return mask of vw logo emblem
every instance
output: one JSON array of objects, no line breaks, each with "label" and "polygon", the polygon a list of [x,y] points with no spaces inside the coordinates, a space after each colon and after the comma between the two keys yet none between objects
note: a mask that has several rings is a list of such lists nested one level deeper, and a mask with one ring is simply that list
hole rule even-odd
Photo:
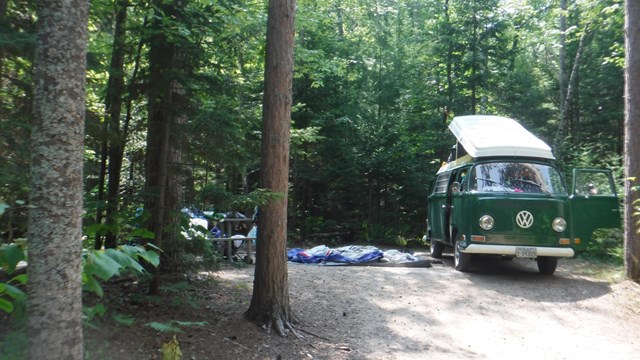
[{"label": "vw logo emblem", "polygon": [[532,226],[534,221],[533,215],[530,212],[526,211],[520,211],[516,216],[516,221],[517,225],[524,229],[528,228]]}]

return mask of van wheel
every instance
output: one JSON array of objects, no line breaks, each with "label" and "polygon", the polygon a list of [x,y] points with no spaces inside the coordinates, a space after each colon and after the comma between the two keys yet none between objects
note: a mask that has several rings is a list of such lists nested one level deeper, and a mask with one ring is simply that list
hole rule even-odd
[{"label": "van wheel", "polygon": [[454,252],[454,263],[455,269],[462,272],[466,272],[468,270],[471,260],[471,254],[461,252],[458,245],[457,238],[456,240],[457,235],[457,231],[455,228],[452,232],[452,237]]},{"label": "van wheel", "polygon": [[441,258],[444,249],[444,245],[440,242],[436,241],[432,239],[430,243],[430,254],[432,258]]},{"label": "van wheel", "polygon": [[538,257],[536,260],[538,268],[540,273],[546,275],[552,275],[555,271],[557,267],[558,262],[558,258],[556,257]]}]

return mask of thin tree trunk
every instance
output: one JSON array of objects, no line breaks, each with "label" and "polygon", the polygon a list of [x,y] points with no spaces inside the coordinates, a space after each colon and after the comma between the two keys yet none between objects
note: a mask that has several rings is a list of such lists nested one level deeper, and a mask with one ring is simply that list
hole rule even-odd
[{"label": "thin tree trunk", "polygon": [[445,33],[447,44],[446,75],[447,79],[447,104],[443,112],[443,123],[446,124],[449,116],[448,116],[453,106],[453,96],[454,92],[453,83],[453,74],[452,70],[453,58],[453,38],[452,27],[450,21],[450,17],[449,0],[445,0],[445,9],[446,31]]},{"label": "thin tree trunk", "polygon": [[476,0],[473,1],[474,14],[472,15],[473,19],[472,58],[471,79],[470,83],[471,89],[471,114],[476,114],[477,108],[477,75],[477,64],[479,40],[478,37],[478,23],[477,14],[475,10],[476,6]]},{"label": "thin tree trunk", "polygon": [[[97,224],[101,224],[104,216],[104,204],[105,182],[107,165],[108,143],[108,128],[107,121],[103,124],[100,154],[100,168],[98,176],[98,191],[96,201],[97,201],[95,222]],[[102,248],[103,244],[103,235],[101,231],[97,231],[94,240],[94,249],[98,250]]]},{"label": "thin tree trunk", "polygon": [[627,0],[625,7],[625,23],[626,37],[625,46],[626,60],[625,83],[625,143],[624,156],[625,180],[624,221],[625,242],[624,251],[625,269],[627,277],[636,281],[640,279],[640,236],[636,222],[640,220],[636,215],[634,219],[634,207],[640,207],[640,160],[640,140],[637,135],[640,131],[640,2]]},{"label": "thin tree trunk", "polygon": [[117,244],[116,216],[118,211],[119,205],[120,176],[124,152],[124,148],[126,139],[120,125],[120,119],[123,99],[124,81],[125,26],[127,15],[128,0],[120,0],[115,3],[117,8],[113,49],[110,70],[110,74],[107,91],[107,110],[109,114],[109,126],[111,130],[109,153],[109,171],[107,201],[106,218],[106,222],[108,231],[105,240],[105,246],[108,248],[115,248]]},{"label": "thin tree trunk", "polygon": [[34,116],[31,139],[32,144],[28,246],[29,251],[27,314],[28,355],[30,359],[83,359],[81,253],[82,249],[83,144],[85,107],[85,80],[88,10],[89,2],[70,0],[62,2],[42,1],[38,3],[38,29],[35,73]]},{"label": "thin tree trunk", "polygon": [[289,167],[290,127],[292,96],[293,58],[295,5],[295,0],[269,0],[266,57],[261,156],[261,167],[260,186],[279,196],[270,199],[260,210],[254,288],[250,306],[245,315],[250,320],[266,325],[268,329],[274,328],[277,333],[284,337],[287,328],[294,333],[292,323],[297,321],[291,309],[288,288],[287,263],[285,258],[287,233],[287,200]]},{"label": "thin tree trunk", "polygon": [[[4,72],[4,61],[5,53],[4,46],[0,46],[0,88],[3,88],[5,79]],[[5,24],[6,20],[7,4],[8,6],[7,0],[0,0],[0,24]],[[0,108],[0,118],[4,118],[4,117],[2,112],[4,108],[2,105]]]},{"label": "thin tree trunk", "polygon": [[566,98],[566,77],[565,73],[566,65],[566,35],[567,25],[566,20],[567,0],[560,0],[560,10],[559,29],[560,33],[559,48],[559,66],[558,81],[560,93],[559,96],[559,109],[561,125],[563,125],[563,121],[562,117],[565,113],[564,107]]},{"label": "thin tree trunk", "polygon": [[589,30],[589,23],[585,27],[580,39],[578,48],[574,60],[571,73],[568,81],[568,85],[565,94],[565,98],[561,100],[561,107],[562,111],[560,115],[560,123],[556,131],[556,134],[554,140],[554,147],[556,150],[556,156],[559,156],[562,152],[562,143],[564,140],[564,130],[567,125],[568,114],[577,86],[578,72],[579,66],[583,51],[586,37]]}]

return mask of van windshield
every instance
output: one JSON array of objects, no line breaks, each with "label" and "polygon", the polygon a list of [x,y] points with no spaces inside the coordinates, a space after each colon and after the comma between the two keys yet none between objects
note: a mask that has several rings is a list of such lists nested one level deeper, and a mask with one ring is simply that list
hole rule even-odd
[{"label": "van windshield", "polygon": [[558,194],[564,194],[565,192],[561,177],[557,170],[553,167],[545,164],[514,162],[497,162],[491,163],[478,164],[471,170],[469,181],[469,191],[488,192],[533,193]]}]

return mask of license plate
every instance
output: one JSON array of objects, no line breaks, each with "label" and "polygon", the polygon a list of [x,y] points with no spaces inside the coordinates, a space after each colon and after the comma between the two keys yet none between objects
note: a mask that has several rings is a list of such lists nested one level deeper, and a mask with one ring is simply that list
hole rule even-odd
[{"label": "license plate", "polygon": [[515,251],[515,255],[516,257],[525,258],[536,258],[537,256],[537,249],[533,247],[516,247]]}]

